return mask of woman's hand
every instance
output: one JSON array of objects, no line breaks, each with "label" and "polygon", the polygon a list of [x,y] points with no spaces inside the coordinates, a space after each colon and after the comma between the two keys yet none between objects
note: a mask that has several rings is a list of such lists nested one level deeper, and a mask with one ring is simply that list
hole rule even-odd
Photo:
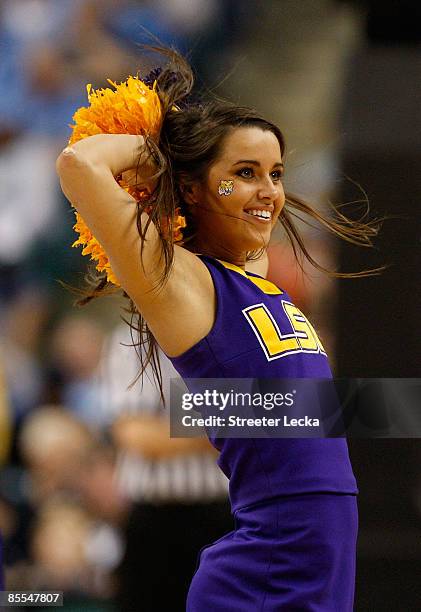
[{"label": "woman's hand", "polygon": [[157,165],[150,154],[149,157],[139,166],[125,171],[121,174],[122,186],[125,187],[131,187],[139,189],[146,189],[149,194],[153,193],[157,184],[157,179],[153,178],[157,171]]}]

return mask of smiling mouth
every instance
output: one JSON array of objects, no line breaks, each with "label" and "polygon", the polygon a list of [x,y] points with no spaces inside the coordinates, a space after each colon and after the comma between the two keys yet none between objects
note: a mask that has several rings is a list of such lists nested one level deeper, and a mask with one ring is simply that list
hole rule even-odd
[{"label": "smiling mouth", "polygon": [[262,222],[266,223],[271,221],[272,217],[272,212],[271,212],[267,210],[252,210],[248,211],[245,211],[246,214]]}]

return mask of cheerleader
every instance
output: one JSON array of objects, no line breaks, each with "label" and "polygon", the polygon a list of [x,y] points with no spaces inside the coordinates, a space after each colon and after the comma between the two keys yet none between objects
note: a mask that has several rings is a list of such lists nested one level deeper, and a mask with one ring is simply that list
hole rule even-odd
[{"label": "cheerleader", "polygon": [[[367,246],[376,232],[375,224],[350,221],[342,215],[326,218],[305,202],[284,192],[282,179],[285,161],[285,141],[280,129],[254,110],[218,101],[194,103],[189,96],[193,81],[191,69],[178,54],[167,51],[168,65],[144,80],[130,79],[123,85],[90,94],[91,107],[76,114],[73,137],[56,162],[64,194],[78,212],[79,243],[97,262],[97,282],[83,301],[106,292],[113,284],[122,288],[135,318],[132,322],[149,346],[147,360],[153,364],[159,385],[159,368],[154,358],[158,344],[184,378],[331,378],[328,357],[312,325],[285,292],[257,274],[245,271],[249,260],[257,257],[268,245],[274,228],[280,223],[290,240],[317,266],[309,254],[293,221],[297,213],[307,215],[343,239]],[[346,439],[213,439],[220,453],[218,463],[230,481],[230,498],[236,529],[200,552],[200,561],[189,591],[186,609],[190,612],[322,611],[345,612],[353,610],[357,525],[356,482],[351,468]],[[126,127],[137,120],[138,127]]]}]

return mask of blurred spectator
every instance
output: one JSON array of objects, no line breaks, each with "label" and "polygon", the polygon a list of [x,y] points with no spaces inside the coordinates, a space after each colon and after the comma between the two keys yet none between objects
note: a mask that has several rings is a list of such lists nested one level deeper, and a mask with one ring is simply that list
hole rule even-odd
[{"label": "blurred spectator", "polygon": [[49,311],[49,304],[44,293],[28,287],[24,290],[20,290],[13,298],[5,311],[0,313],[2,320],[0,335],[4,365],[4,372],[8,390],[13,422],[15,426],[19,426],[22,418],[32,410],[40,401],[43,383],[43,374],[41,365],[39,361],[39,353],[41,341]]},{"label": "blurred spectator", "polygon": [[[19,438],[20,448],[28,473],[21,488],[24,503],[14,506],[19,510],[31,509],[30,513],[26,512],[29,528],[24,529],[19,516],[8,506],[0,507],[0,519],[7,529],[8,546],[24,538],[24,554],[17,558],[9,554],[8,565],[8,587],[14,589],[60,589],[71,595],[77,594],[89,597],[112,598],[115,588],[113,573],[123,554],[122,530],[129,504],[116,485],[114,456],[102,440],[61,406],[42,406],[26,419]],[[21,534],[15,534],[20,527]]]},{"label": "blurred spectator", "polygon": [[46,586],[67,591],[81,589],[83,584],[89,584],[89,572],[90,568],[85,553],[85,548],[91,526],[92,521],[88,514],[76,503],[53,497],[46,498],[39,511],[34,525],[31,546],[32,557]]},{"label": "blurred spectator", "polygon": [[49,401],[55,401],[61,403],[83,422],[92,427],[100,426],[101,415],[97,408],[98,401],[97,397],[98,391],[95,375],[100,356],[104,335],[101,327],[90,315],[69,313],[59,320],[51,331],[47,345],[49,376],[47,392]]},{"label": "blurred spectator", "polygon": [[35,504],[56,491],[73,489],[75,480],[78,476],[76,469],[81,459],[95,444],[95,437],[89,429],[61,406],[55,405],[39,407],[26,419],[20,434],[20,447],[21,455],[29,471],[30,477],[30,499]]},{"label": "blurred spectator", "polygon": [[122,545],[121,539],[116,532],[105,523],[100,523],[78,502],[66,496],[56,494],[45,499],[41,504],[31,526],[28,558],[8,568],[7,581],[9,590],[62,590],[67,604],[76,596],[82,597],[87,605],[89,599],[112,600],[114,592],[114,583],[110,570],[121,559]]}]

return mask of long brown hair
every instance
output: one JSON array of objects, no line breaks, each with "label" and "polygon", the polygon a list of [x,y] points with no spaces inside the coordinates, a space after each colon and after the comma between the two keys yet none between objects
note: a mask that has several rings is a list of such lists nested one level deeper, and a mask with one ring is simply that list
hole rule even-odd
[{"label": "long brown hair", "polygon": [[[278,140],[283,158],[285,153],[285,142],[282,132],[277,126],[263,118],[256,110],[236,105],[217,98],[191,102],[191,93],[194,81],[192,70],[184,58],[175,51],[158,47],[148,47],[148,49],[166,56],[167,65],[154,73],[164,118],[158,140],[145,136],[146,146],[156,165],[157,187],[148,200],[138,204],[137,225],[143,250],[144,240],[149,224],[154,223],[160,237],[164,262],[164,271],[158,283],[164,284],[170,272],[174,254],[173,221],[177,207],[187,219],[187,226],[183,233],[183,244],[188,248],[195,234],[194,220],[183,197],[184,188],[194,182],[204,180],[211,165],[217,160],[229,130],[241,127],[255,127],[272,132]],[[285,204],[279,219],[300,265],[300,256],[304,256],[314,267],[333,277],[350,278],[378,274],[383,268],[379,268],[350,273],[337,272],[326,268],[311,256],[295,223],[295,219],[315,221],[331,233],[346,241],[360,246],[371,247],[380,225],[379,219],[356,220],[346,217],[338,208],[331,205],[331,215],[323,214],[302,199],[287,192]],[[163,396],[157,343],[140,312],[128,295],[124,294],[129,302],[126,312],[130,315],[130,320],[125,319],[138,338],[132,337],[140,362],[139,378],[150,363],[154,378]],[[103,276],[96,274],[96,281],[90,283],[91,287],[77,303],[81,306],[94,298],[107,292],[110,288]],[[141,216],[147,207],[149,215],[148,223],[142,225]]]}]

